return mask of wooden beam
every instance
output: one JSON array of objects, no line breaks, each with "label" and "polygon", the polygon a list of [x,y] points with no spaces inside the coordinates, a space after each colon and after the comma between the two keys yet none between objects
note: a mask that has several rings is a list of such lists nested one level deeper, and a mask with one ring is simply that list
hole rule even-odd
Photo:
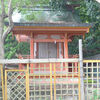
[{"label": "wooden beam", "polygon": [[79,62],[79,59],[75,58],[73,59],[0,59],[0,64],[21,64],[19,63],[25,64],[30,63],[28,64],[35,63],[50,63],[51,61],[51,63],[64,62]]},{"label": "wooden beam", "polygon": [[89,32],[89,28],[91,27],[51,27],[41,26],[43,27],[37,26],[15,26],[12,31],[13,31],[14,34],[29,34],[27,35],[31,34],[32,31],[34,34],[41,33],[48,33],[46,34],[51,33],[55,33],[59,34],[57,33],[61,34],[66,33],[64,32],[71,33],[76,33],[74,34],[79,33],[84,33],[82,32],[87,33]]},{"label": "wooden beam", "polygon": [[64,39],[34,39],[34,42],[56,42],[54,41],[59,42],[64,42]]},{"label": "wooden beam", "polygon": [[[65,42],[65,39],[34,39],[34,42],[56,42],[54,41],[59,42]],[[70,42],[73,40],[69,39],[66,41]]]},{"label": "wooden beam", "polygon": [[68,30],[66,31],[70,30],[71,31],[76,30],[81,31],[79,30],[85,31],[89,30],[90,27],[83,27],[85,26],[81,27],[79,26],[78,28],[77,26],[75,27],[71,26],[73,27],[68,26],[64,27],[65,26],[58,26],[60,27],[54,26],[41,26],[43,27],[39,26],[15,26],[13,29],[13,31],[17,30],[21,31],[19,30],[30,30],[28,31],[34,30],[38,31],[43,30],[41,31],[45,30],[48,31],[46,30],[55,31],[53,30],[59,31],[59,30],[63,31]]},{"label": "wooden beam", "polygon": [[48,32],[44,33],[40,32],[42,33],[38,33],[34,34],[34,37],[40,35],[50,35],[50,36],[54,35],[58,35],[62,37],[64,36],[64,33],[59,34],[55,33],[46,33]]}]

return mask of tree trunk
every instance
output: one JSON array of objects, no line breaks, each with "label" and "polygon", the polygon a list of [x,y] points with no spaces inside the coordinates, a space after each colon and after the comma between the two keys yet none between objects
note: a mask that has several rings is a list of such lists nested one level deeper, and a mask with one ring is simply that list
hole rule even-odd
[{"label": "tree trunk", "polygon": [[4,59],[4,44],[2,40],[0,38],[0,59]]},{"label": "tree trunk", "polygon": [[4,43],[2,39],[2,35],[4,30],[4,25],[3,21],[5,20],[3,18],[0,14],[0,59],[4,59]]},{"label": "tree trunk", "polygon": [[1,0],[1,9],[0,22],[0,59],[4,59],[4,41],[8,33],[10,33],[11,30],[13,26],[12,15],[12,0],[9,0],[8,7],[8,15],[7,13],[8,17],[9,25],[7,29],[4,31],[4,21],[6,13],[5,15],[5,9],[4,0]]}]

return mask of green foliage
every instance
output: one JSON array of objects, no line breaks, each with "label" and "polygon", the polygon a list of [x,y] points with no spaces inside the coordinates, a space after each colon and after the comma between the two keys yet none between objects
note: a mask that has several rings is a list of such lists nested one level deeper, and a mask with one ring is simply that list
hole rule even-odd
[{"label": "green foliage", "polygon": [[66,9],[66,5],[77,4],[78,4],[79,0],[78,1],[70,0],[51,0],[50,4],[52,8],[60,11],[65,10],[65,12],[69,9]]},{"label": "green foliage", "polygon": [[[4,44],[5,54],[5,58],[8,59],[13,58],[17,58],[18,54],[27,55],[28,55],[30,51],[29,52],[30,45],[29,47],[29,43],[18,43],[15,38],[16,37],[12,38],[11,32],[10,35],[9,33],[5,40],[5,46]],[[34,19],[34,16],[33,18],[34,14],[32,17],[29,17],[32,15],[26,14],[31,10],[33,10],[34,6],[41,6],[42,7],[44,5],[49,3],[49,0],[12,0],[12,13],[15,11],[17,11],[23,14],[28,15],[27,18],[28,16],[30,20]],[[5,6],[5,10],[7,14],[8,12],[8,8],[9,0],[5,0],[4,2]],[[6,19],[4,20],[8,21],[8,19]],[[1,12],[1,8],[0,6],[0,10]],[[5,29],[4,30],[7,28],[5,27],[4,26]],[[1,6],[1,1],[0,4]]]},{"label": "green foliage", "polygon": [[70,54],[72,55],[75,54],[73,55],[78,54],[78,46],[79,48],[78,43],[78,39],[81,37],[77,36],[73,39],[73,41],[68,43],[69,53]]},{"label": "green foliage", "polygon": [[84,80],[84,83],[88,83],[86,82],[91,83],[98,83],[96,81],[89,79],[88,80]]},{"label": "green foliage", "polygon": [[[57,11],[53,12],[51,12],[50,16],[55,15],[57,15],[59,18],[59,20],[68,22],[69,21],[74,21],[74,19],[78,22],[80,22],[80,20],[84,23],[92,23],[94,24],[91,29],[90,32],[91,33],[86,34],[86,37],[83,44],[84,46],[83,50],[84,52],[84,57],[95,55],[100,53],[100,4],[98,3],[94,0],[80,0],[76,1],[72,0],[20,0],[22,1],[17,0],[13,0],[13,9],[16,10],[16,9],[23,14],[27,15],[26,16],[25,18],[30,21],[33,21],[35,19],[38,23],[38,21],[41,22],[45,20],[47,16],[45,17],[42,16],[46,14],[42,12],[34,12],[32,11],[34,6],[41,6],[41,7],[43,10],[42,6],[46,5],[50,5],[50,7]],[[11,38],[11,34],[9,34],[6,39],[5,42],[5,53],[6,51],[5,57],[8,58],[16,57],[15,55],[18,53],[25,54],[29,54],[29,44],[27,43],[17,43],[17,40],[16,42],[14,37],[14,39]],[[70,54],[74,54],[78,53],[78,39],[83,37],[75,37],[75,38],[72,43],[69,43],[69,52]],[[77,7],[75,8],[73,13],[66,8],[66,3],[67,5],[74,4],[80,4],[80,7]],[[69,16],[72,16],[72,20],[70,20],[71,17]],[[5,4],[7,4],[7,0],[5,3]],[[6,9],[7,7],[7,5],[6,5]],[[77,16],[80,16],[80,18],[79,17]],[[56,20],[55,18],[54,20]],[[32,12],[29,12],[30,11]],[[74,15],[71,15],[72,14]]]},{"label": "green foliage", "polygon": [[96,89],[96,90],[93,91],[93,98],[92,96],[91,100],[100,100],[99,92],[100,91]]},{"label": "green foliage", "polygon": [[100,3],[99,5],[96,1],[92,0],[88,1],[88,0],[87,1],[83,2],[85,1],[81,1],[81,6],[75,10],[80,13],[79,14],[79,15],[82,21],[82,22],[87,23],[92,23],[93,25],[90,31],[86,36],[85,40],[84,41],[84,50],[83,48],[84,53],[84,57],[92,56],[96,54],[99,54],[100,52]]},{"label": "green foliage", "polygon": [[9,34],[8,35],[5,40],[5,46],[4,44],[5,54],[5,58],[8,59],[12,58],[16,58],[16,54],[18,46],[18,44],[16,40],[15,41],[15,37],[12,38],[12,34],[11,33]]},{"label": "green foliage", "polygon": [[[71,22],[80,22],[80,18],[78,17],[76,12],[75,12],[73,8],[70,7],[70,5],[73,5],[77,4],[78,5],[80,0],[79,1],[67,0],[51,0],[50,5],[55,11],[56,14],[58,12],[57,16],[58,16],[60,21]],[[73,9],[73,11],[70,10]],[[69,4],[69,7],[66,6],[68,6]],[[70,8],[70,9],[69,10],[69,8]]]},{"label": "green foliage", "polygon": [[[61,14],[60,17],[62,20],[63,21],[67,21],[68,23],[67,19],[70,21],[74,21],[75,20],[70,20],[72,18],[68,16],[67,15],[67,14],[69,10],[67,9],[66,8],[66,4],[80,4],[80,6],[75,8],[73,13],[71,14],[73,14],[73,18],[72,19],[74,18],[76,21],[77,22],[82,21],[82,23],[91,23],[93,24],[91,29],[89,33],[87,35],[86,33],[85,40],[83,42],[84,46],[83,44],[84,57],[93,56],[91,55],[99,54],[100,52],[100,4],[94,0],[80,0],[77,2],[78,1],[74,2],[73,0],[68,1],[70,0],[51,0],[51,5],[53,9],[55,9],[59,10]],[[78,42],[77,42],[79,38],[75,38],[72,43],[69,43],[69,52],[70,54],[74,54],[78,53]],[[79,18],[80,16],[80,20]]]},{"label": "green foliage", "polygon": [[24,42],[18,43],[15,38],[16,37],[12,37],[12,33],[8,34],[8,35],[5,40],[5,46],[4,44],[5,54],[5,58],[8,59],[14,58],[18,58],[18,54],[25,55],[29,55],[30,51],[30,47],[29,43]]},{"label": "green foliage", "polygon": [[[38,6],[42,8],[44,6],[49,4],[49,0],[24,0],[20,1],[24,3],[21,3],[19,2],[17,5],[19,6],[17,10],[21,13],[25,15],[26,16],[30,17],[30,21],[31,19],[33,20],[35,14],[35,12],[33,15],[33,12],[36,6],[37,8]],[[36,12],[36,14],[39,13],[41,12]],[[32,17],[33,17],[33,18],[32,18]]]},{"label": "green foliage", "polygon": [[22,42],[18,44],[17,53],[20,54],[25,55],[29,55],[30,53],[30,44],[26,42]]},{"label": "green foliage", "polygon": [[26,16],[26,20],[30,21],[41,22],[46,21],[47,17],[46,15],[45,17],[46,13],[45,12],[39,11],[37,12],[30,13]]}]

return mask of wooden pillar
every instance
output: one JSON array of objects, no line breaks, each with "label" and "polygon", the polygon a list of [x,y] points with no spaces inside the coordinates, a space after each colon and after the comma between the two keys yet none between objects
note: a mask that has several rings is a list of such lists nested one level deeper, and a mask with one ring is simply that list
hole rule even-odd
[{"label": "wooden pillar", "polygon": [[37,41],[36,46],[36,58],[38,58],[39,54],[39,43]]},{"label": "wooden pillar", "polygon": [[65,51],[64,55],[65,53],[65,58],[68,58],[68,41],[67,34],[65,34],[65,38],[64,47],[64,53]]},{"label": "wooden pillar", "polygon": [[31,38],[30,43],[30,58],[33,59],[34,59],[34,42],[33,38]]},{"label": "wooden pillar", "polygon": [[19,70],[22,70],[22,64],[20,62],[19,66]]},{"label": "wooden pillar", "polygon": [[[33,35],[31,35],[30,44],[30,59],[34,59],[34,42]],[[33,64],[30,64],[30,73],[33,73]]]},{"label": "wooden pillar", "polygon": [[[67,34],[65,34],[65,38],[64,45],[64,58],[68,58],[68,41]],[[65,72],[68,73],[68,63],[65,63],[65,68],[63,68],[67,71]],[[67,67],[66,68],[66,66],[67,66]]]},{"label": "wooden pillar", "polygon": [[78,64],[79,63],[75,62],[75,72],[78,72],[77,68]]},{"label": "wooden pillar", "polygon": [[65,42],[61,43],[61,52],[63,59],[64,57],[64,43]]},{"label": "wooden pillar", "polygon": [[57,58],[59,58],[59,41],[57,44]]}]

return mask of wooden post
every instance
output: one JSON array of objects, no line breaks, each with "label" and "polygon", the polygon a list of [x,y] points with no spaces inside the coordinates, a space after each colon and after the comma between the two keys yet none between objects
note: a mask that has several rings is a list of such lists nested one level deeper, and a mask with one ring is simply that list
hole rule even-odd
[{"label": "wooden post", "polygon": [[[68,58],[68,39],[67,34],[65,34],[65,38],[64,45],[64,58]],[[64,64],[65,68],[67,74],[69,69],[68,66],[70,64],[67,63]],[[66,68],[66,66],[67,66],[67,67]]]},{"label": "wooden post", "polygon": [[79,63],[75,62],[75,70],[74,68],[75,72],[78,72],[77,69],[78,64]]},{"label": "wooden post", "polygon": [[33,38],[31,38],[30,43],[30,58],[33,59],[34,59],[34,43]]},{"label": "wooden post", "polygon": [[64,57],[64,43],[61,43],[61,52],[63,59]]},{"label": "wooden post", "polygon": [[29,64],[27,64],[26,77],[26,100],[29,100]]},{"label": "wooden post", "polygon": [[59,41],[57,44],[57,58],[59,58]]},{"label": "wooden post", "polygon": [[56,100],[56,63],[54,63],[54,100]]},{"label": "wooden post", "polygon": [[81,91],[80,95],[81,93],[81,100],[85,100],[84,88],[84,84],[83,73],[83,59],[82,46],[82,39],[80,39],[79,42],[79,55],[80,67],[79,65],[80,69],[80,90],[81,88],[80,93]]},{"label": "wooden post", "polygon": [[68,58],[68,41],[67,34],[65,34],[65,38],[64,45],[64,53],[65,51],[64,55],[65,53],[65,58]]},{"label": "wooden post", "polygon": [[52,92],[52,63],[50,63],[50,100],[53,100],[52,95],[53,97]]},{"label": "wooden post", "polygon": [[[34,43],[33,36],[31,36],[30,43],[30,58],[33,59],[34,59]],[[30,69],[31,67],[30,72],[31,73],[33,73],[33,64],[30,64]]]}]

